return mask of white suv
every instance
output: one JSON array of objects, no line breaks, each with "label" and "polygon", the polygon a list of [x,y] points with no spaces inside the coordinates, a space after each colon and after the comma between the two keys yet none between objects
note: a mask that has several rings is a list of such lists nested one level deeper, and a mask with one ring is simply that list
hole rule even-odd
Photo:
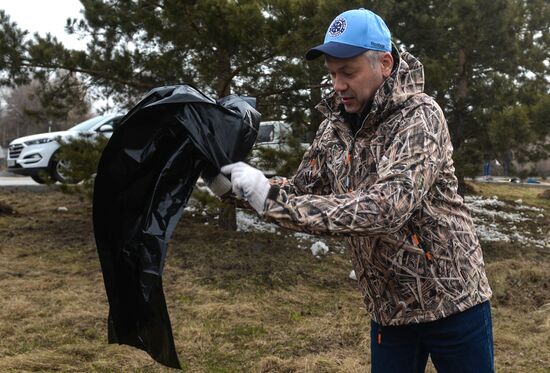
[{"label": "white suv", "polygon": [[43,175],[50,176],[54,181],[65,182],[66,180],[63,171],[65,166],[61,160],[56,159],[56,153],[61,145],[55,139],[60,138],[64,140],[69,140],[83,134],[91,134],[93,137],[99,134],[109,138],[112,134],[114,128],[123,114],[110,114],[92,118],[80,123],[65,131],[43,133],[22,137],[14,140],[9,144],[7,160],[8,171],[13,173],[32,177],[36,182],[45,183]]}]

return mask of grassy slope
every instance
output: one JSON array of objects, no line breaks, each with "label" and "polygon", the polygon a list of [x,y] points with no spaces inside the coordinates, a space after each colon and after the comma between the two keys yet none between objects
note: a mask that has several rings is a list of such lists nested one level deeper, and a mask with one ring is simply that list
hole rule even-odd
[{"label": "grassy slope", "polygon": [[[488,276],[494,293],[492,301],[495,338],[495,356],[498,372],[550,372],[550,248],[540,249],[529,247],[520,241],[512,243],[484,243],[483,247]],[[511,184],[485,183],[471,184],[474,192],[485,197],[498,196],[500,200],[511,202],[521,199],[525,205],[544,208],[544,220],[537,219],[539,226],[534,223],[535,219],[517,224],[520,229],[528,229],[534,232],[538,227],[542,227],[543,234],[550,235],[550,200],[541,198],[543,188],[532,186],[518,186]]]},{"label": "grassy slope", "polygon": [[[345,254],[332,254],[321,259],[314,259],[309,251],[296,249],[297,243],[292,235],[264,233],[220,233],[212,216],[193,217],[187,214],[177,229],[171,243],[164,278],[164,285],[179,357],[189,372],[366,372],[369,365],[369,321],[354,283],[347,278],[351,265]],[[17,210],[17,215],[0,215],[0,357],[0,371],[130,371],[153,372],[169,371],[153,361],[144,353],[130,347],[107,345],[105,320],[108,308],[91,228],[89,208],[75,197],[53,192],[41,193],[19,192],[1,193],[0,200]],[[496,361],[499,372],[541,372],[550,370],[550,253],[515,244],[484,244],[487,269],[495,294],[493,305],[495,332]],[[68,206],[68,213],[54,212],[57,206]],[[340,241],[333,239],[328,244],[333,248],[340,246]],[[489,195],[499,194],[497,190],[490,190]]]},{"label": "grassy slope", "polygon": [[542,207],[550,211],[550,199],[544,199],[538,196],[546,189],[540,186],[534,185],[519,186],[511,183],[477,183],[475,184],[471,183],[469,184],[475,192],[486,197],[497,196],[501,199],[511,201],[522,199],[525,204],[538,207]]}]

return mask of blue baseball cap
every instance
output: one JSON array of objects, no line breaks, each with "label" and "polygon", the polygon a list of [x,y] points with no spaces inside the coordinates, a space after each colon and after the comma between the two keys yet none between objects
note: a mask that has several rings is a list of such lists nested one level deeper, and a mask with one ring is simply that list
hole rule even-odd
[{"label": "blue baseball cap", "polygon": [[312,60],[324,54],[337,58],[345,59],[354,57],[368,50],[373,50],[391,52],[391,36],[390,31],[381,17],[369,10],[362,8],[343,12],[334,19],[330,25],[325,35],[324,43],[310,49],[306,54],[306,60]]}]

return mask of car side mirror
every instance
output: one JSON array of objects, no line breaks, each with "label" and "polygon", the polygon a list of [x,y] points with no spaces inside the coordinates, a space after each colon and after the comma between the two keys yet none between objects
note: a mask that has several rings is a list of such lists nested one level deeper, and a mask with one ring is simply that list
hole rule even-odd
[{"label": "car side mirror", "polygon": [[101,126],[100,126],[98,130],[98,132],[102,132],[100,133],[107,132],[113,132],[113,126],[110,124],[105,124]]}]

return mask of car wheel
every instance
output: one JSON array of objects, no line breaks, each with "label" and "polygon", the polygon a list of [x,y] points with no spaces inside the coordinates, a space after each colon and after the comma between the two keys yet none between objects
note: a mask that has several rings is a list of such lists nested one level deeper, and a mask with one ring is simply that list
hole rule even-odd
[{"label": "car wheel", "polygon": [[69,182],[67,174],[68,170],[67,162],[62,160],[56,159],[54,159],[52,163],[50,168],[52,177],[55,181],[57,181],[61,183],[67,183]]}]

